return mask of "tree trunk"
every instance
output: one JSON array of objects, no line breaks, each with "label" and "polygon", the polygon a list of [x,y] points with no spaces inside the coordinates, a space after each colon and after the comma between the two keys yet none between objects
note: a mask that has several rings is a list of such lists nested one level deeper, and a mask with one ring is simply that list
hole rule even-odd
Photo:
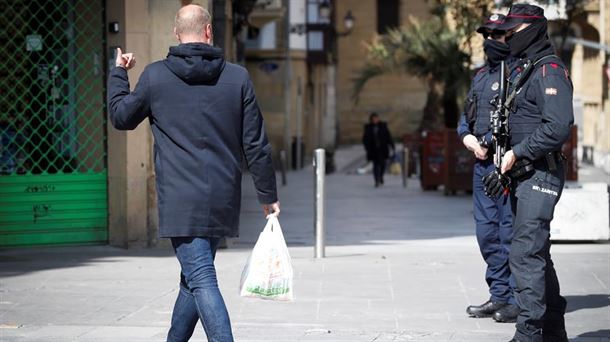
[{"label": "tree trunk", "polygon": [[442,106],[441,105],[441,95],[442,86],[437,82],[429,79],[428,84],[428,89],[427,98],[425,106],[423,110],[423,116],[420,125],[419,131],[433,131],[437,130],[439,125],[438,118],[439,118]]},{"label": "tree trunk", "polygon": [[442,102],[443,102],[444,120],[445,127],[450,128],[456,128],[459,120],[459,107],[457,104],[457,95],[455,87],[449,86],[444,87]]}]

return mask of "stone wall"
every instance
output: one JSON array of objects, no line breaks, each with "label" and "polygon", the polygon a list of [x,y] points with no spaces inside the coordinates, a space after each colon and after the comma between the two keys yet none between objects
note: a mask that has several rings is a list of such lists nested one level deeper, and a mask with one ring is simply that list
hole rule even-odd
[{"label": "stone wall", "polygon": [[[388,122],[390,129],[395,137],[399,137],[403,134],[414,131],[418,127],[426,100],[427,88],[423,81],[405,74],[385,75],[372,80],[366,85],[362,92],[358,103],[354,102],[352,98],[353,79],[357,70],[364,65],[366,51],[365,42],[369,42],[377,33],[377,1],[371,0],[342,0],[337,2],[337,30],[342,31],[342,18],[349,9],[356,19],[353,31],[350,35],[338,38],[337,91],[337,108],[339,119],[339,142],[343,144],[350,143],[357,143],[361,141],[363,125],[367,122],[370,112],[375,111],[379,113],[384,121]],[[428,4],[425,0],[410,1],[402,0],[400,8],[400,20],[402,24],[406,25],[410,16],[422,21],[430,16]]]}]

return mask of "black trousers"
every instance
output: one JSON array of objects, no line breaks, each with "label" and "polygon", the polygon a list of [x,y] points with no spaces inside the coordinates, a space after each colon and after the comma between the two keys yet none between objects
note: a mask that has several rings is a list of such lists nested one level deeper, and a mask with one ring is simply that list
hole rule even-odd
[{"label": "black trousers", "polygon": [[377,157],[373,159],[373,173],[376,185],[384,182],[383,177],[386,167],[386,158],[381,157]]},{"label": "black trousers", "polygon": [[560,294],[560,288],[558,279],[550,253],[550,222],[552,221],[555,207],[561,195],[565,180],[563,163],[559,162],[556,170],[550,170],[545,166],[537,166],[535,172],[525,179],[513,182],[513,187],[511,193],[511,205],[513,213],[513,236],[509,258],[511,271],[516,283],[514,295],[517,303],[521,310],[516,325],[517,331],[515,337],[522,342],[535,342],[542,341],[543,334],[550,336],[565,330],[564,316],[566,307],[566,301]]}]

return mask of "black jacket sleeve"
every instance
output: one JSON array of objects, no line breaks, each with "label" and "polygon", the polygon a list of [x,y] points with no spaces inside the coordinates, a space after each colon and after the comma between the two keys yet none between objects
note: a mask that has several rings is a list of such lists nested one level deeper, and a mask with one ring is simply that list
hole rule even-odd
[{"label": "black jacket sleeve", "polygon": [[463,113],[460,116],[460,120],[457,129],[458,136],[460,137],[460,141],[463,141],[464,137],[470,134],[472,134],[469,128],[469,126],[466,119],[466,115],[467,114]]},{"label": "black jacket sleeve", "polygon": [[271,204],[278,201],[277,189],[275,171],[273,165],[271,147],[266,134],[262,115],[256,99],[252,83],[249,78],[242,88],[243,112],[243,128],[242,132],[243,150],[247,163],[248,169],[252,175],[257,192],[258,199],[261,204]]},{"label": "black jacket sleeve", "polygon": [[472,133],[471,131],[467,113],[469,109],[469,99],[472,99],[474,90],[474,84],[477,74],[472,81],[465,100],[463,106],[463,110],[460,116],[460,120],[457,129],[457,133],[460,138],[460,141],[463,141],[464,137]]},{"label": "black jacket sleeve", "polygon": [[513,152],[517,158],[526,158],[532,160],[538,159],[551,152],[561,150],[562,146],[569,137],[571,127],[574,119],[573,114],[573,91],[572,84],[565,70],[560,66],[554,65],[557,67],[545,67],[546,75],[538,77],[532,85],[535,87],[536,103],[542,115],[542,122],[534,132],[527,138],[513,147]]},{"label": "black jacket sleeve", "polygon": [[108,82],[107,101],[108,111],[110,120],[115,128],[121,130],[134,130],[143,120],[149,116],[150,112],[149,80],[148,69],[145,69],[141,75],[134,91],[130,93],[130,87],[127,72],[124,68],[116,67],[111,70]]}]

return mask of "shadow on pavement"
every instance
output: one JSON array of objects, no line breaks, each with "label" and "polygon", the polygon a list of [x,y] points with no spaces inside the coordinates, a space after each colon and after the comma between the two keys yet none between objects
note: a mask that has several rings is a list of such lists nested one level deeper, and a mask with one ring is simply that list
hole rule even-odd
[{"label": "shadow on pavement", "polygon": [[583,334],[577,336],[577,338],[583,338],[587,337],[588,338],[609,338],[610,336],[610,330],[606,329],[602,330],[600,330],[592,332],[583,333]]},{"label": "shadow on pavement", "polygon": [[588,294],[590,295],[574,296],[564,296],[567,301],[567,313],[573,312],[584,309],[591,309],[602,308],[610,306],[610,294]]},{"label": "shadow on pavement", "polygon": [[4,249],[0,250],[0,278],[13,277],[28,273],[55,269],[99,265],[103,264],[107,265],[119,262],[126,258],[135,257],[174,257],[173,251],[169,248],[162,248],[146,249],[142,248],[128,249],[124,249],[107,246],[81,246],[63,247],[36,247],[26,248]]}]

